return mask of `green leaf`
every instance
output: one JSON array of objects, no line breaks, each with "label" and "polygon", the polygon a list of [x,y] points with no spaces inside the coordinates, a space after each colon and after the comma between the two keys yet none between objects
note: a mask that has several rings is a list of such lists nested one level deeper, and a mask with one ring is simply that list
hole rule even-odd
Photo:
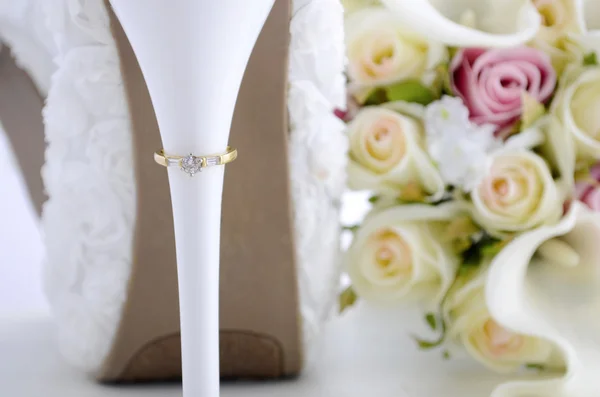
[{"label": "green leaf", "polygon": [[531,364],[526,364],[525,367],[527,369],[539,371],[543,371],[547,368],[542,364],[529,363]]},{"label": "green leaf", "polygon": [[490,257],[496,256],[500,251],[504,249],[509,242],[512,241],[512,237],[508,237],[502,240],[492,237],[486,234],[482,239],[480,243],[480,249],[483,256]]},{"label": "green leaf", "polygon": [[584,56],[583,62],[584,66],[596,66],[600,63],[598,63],[597,54],[594,52],[590,52]]},{"label": "green leaf", "polygon": [[497,242],[492,244],[486,245],[481,247],[481,252],[483,256],[492,257],[496,256],[506,245],[506,241],[499,241]]},{"label": "green leaf", "polygon": [[388,101],[402,101],[420,103],[418,104],[427,105],[436,99],[432,90],[424,85],[418,80],[406,80],[384,88],[386,90]]},{"label": "green leaf", "polygon": [[402,202],[407,203],[420,203],[425,201],[427,193],[419,183],[414,181],[411,181],[403,185],[400,191],[398,199]]},{"label": "green leaf", "polygon": [[350,286],[340,294],[339,299],[339,312],[342,313],[347,309],[355,305],[358,300],[358,296],[352,287]]},{"label": "green leaf", "polygon": [[469,216],[458,216],[446,225],[444,232],[444,236],[445,240],[451,243],[456,253],[464,253],[474,244],[473,237],[482,231],[472,220]]},{"label": "green leaf", "polygon": [[441,97],[443,94],[448,95],[454,96],[449,69],[449,63],[439,63],[435,68],[436,74],[435,80],[432,85],[432,92],[434,92],[437,97]]},{"label": "green leaf", "polygon": [[546,110],[543,104],[536,99],[536,98],[524,91],[522,95],[522,113],[521,124],[520,129],[524,130],[530,127],[541,117],[545,114]]},{"label": "green leaf", "polygon": [[389,102],[389,99],[386,90],[382,88],[377,88],[370,93],[364,102],[365,107],[366,106],[375,106],[380,105],[384,103]]},{"label": "green leaf", "polygon": [[354,233],[355,232],[360,228],[360,225],[346,225],[348,226],[344,226],[341,228],[345,231],[350,231]]},{"label": "green leaf", "polygon": [[437,319],[435,314],[433,313],[428,313],[427,315],[426,313],[425,319],[430,328],[435,331],[437,328]]},{"label": "green leaf", "polygon": [[480,248],[477,244],[472,244],[467,250],[463,252],[462,257],[462,264],[461,268],[464,267],[474,267],[478,266],[482,263],[483,257]]},{"label": "green leaf", "polygon": [[461,265],[458,270],[456,276],[457,274],[457,278],[460,277],[465,277],[469,275],[474,268],[473,266],[467,265]]},{"label": "green leaf", "polygon": [[[443,345],[447,336],[448,326],[442,313],[436,316],[434,313],[428,313],[425,318],[427,322],[433,330],[439,330],[439,336],[437,340],[428,340],[420,338],[414,335],[412,337],[418,345],[420,349],[425,350],[429,350]],[[447,299],[452,288],[451,286],[446,292],[440,304],[440,312]],[[457,281],[456,277],[453,283],[454,285]]]},{"label": "green leaf", "polygon": [[442,317],[438,323],[438,318],[433,314],[431,313],[426,316],[426,320],[429,325],[435,330],[440,329],[440,337],[436,340],[428,340],[420,338],[414,335],[412,336],[415,341],[418,345],[420,349],[425,350],[429,350],[441,346],[444,342],[446,338],[447,328],[446,323]]},{"label": "green leaf", "polygon": [[413,335],[413,339],[417,342],[419,348],[423,350],[430,350],[440,346],[443,342],[443,338],[436,341],[432,341],[421,339]]},{"label": "green leaf", "polygon": [[459,50],[459,48],[457,47],[448,47],[448,54],[450,59],[453,59]]},{"label": "green leaf", "polygon": [[523,124],[523,120],[521,119],[519,119],[507,130],[506,135],[507,138],[522,131]]},{"label": "green leaf", "polygon": [[509,240],[500,240],[487,234],[485,234],[475,242],[472,246],[462,254],[463,258],[462,266],[469,267],[479,266],[487,256],[494,256],[502,250]]}]

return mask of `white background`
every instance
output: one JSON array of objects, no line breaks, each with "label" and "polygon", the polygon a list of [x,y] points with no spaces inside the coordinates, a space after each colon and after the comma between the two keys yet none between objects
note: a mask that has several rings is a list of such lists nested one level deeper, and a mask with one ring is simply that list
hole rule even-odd
[{"label": "white background", "polygon": [[8,143],[4,134],[0,130],[0,321],[17,316],[38,315],[48,311],[42,292],[41,277],[42,244],[38,224],[37,217],[27,198],[23,183],[15,168],[13,159],[8,150]]}]

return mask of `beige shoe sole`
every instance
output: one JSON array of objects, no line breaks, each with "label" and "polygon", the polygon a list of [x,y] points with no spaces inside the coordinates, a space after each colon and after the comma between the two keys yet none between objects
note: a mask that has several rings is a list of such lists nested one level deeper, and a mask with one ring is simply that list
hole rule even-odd
[{"label": "beige shoe sole", "polygon": [[[223,207],[221,261],[221,375],[225,378],[276,378],[298,374],[302,366],[301,328],[299,310],[287,152],[288,128],[286,108],[290,10],[290,0],[278,0],[259,39],[244,78],[235,113],[230,142],[239,149],[241,156],[226,172]],[[153,163],[152,153],[162,145],[153,109],[144,80],[132,50],[115,16],[111,13],[112,28],[118,46],[133,126],[137,191],[137,211],[132,270],[127,293],[127,298],[112,346],[97,376],[102,382],[122,382],[179,379],[181,372],[177,280],[174,239],[167,174]],[[33,186],[39,172],[28,171]],[[14,145],[18,152],[26,152],[22,145]]]},{"label": "beige shoe sole", "polygon": [[36,211],[40,215],[43,202],[46,200],[40,170],[43,164],[45,146],[42,116],[43,100],[40,96],[33,82],[25,72],[17,67],[7,47],[1,47],[0,52],[0,119],[9,139],[24,178],[29,195]]}]

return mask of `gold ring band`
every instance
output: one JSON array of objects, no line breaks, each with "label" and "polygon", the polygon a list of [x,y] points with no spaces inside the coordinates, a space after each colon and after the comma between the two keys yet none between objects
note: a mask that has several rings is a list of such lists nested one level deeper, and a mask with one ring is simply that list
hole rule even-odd
[{"label": "gold ring band", "polygon": [[191,176],[199,172],[204,168],[212,166],[224,165],[233,161],[237,158],[237,149],[228,146],[226,152],[220,154],[216,154],[201,156],[196,156],[190,153],[189,155],[185,156],[169,155],[165,154],[164,150],[160,150],[154,153],[155,162],[165,167],[176,166]]}]

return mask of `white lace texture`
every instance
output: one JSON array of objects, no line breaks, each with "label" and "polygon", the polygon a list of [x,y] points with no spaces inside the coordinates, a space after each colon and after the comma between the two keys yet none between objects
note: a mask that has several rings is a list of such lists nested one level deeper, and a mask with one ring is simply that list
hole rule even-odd
[{"label": "white lace texture", "polygon": [[293,18],[291,24],[290,77],[290,89],[288,101],[291,129],[290,152],[292,191],[295,207],[296,236],[301,309],[304,322],[304,334],[309,360],[312,355],[311,349],[316,347],[315,339],[321,326],[329,315],[338,291],[340,271],[340,200],[346,184],[347,141],[344,123],[333,114],[335,108],[345,108],[345,78],[343,73],[345,65],[343,19],[343,8],[338,0],[297,0],[294,5]]},{"label": "white lace texture", "polygon": [[48,297],[58,324],[61,350],[69,361],[89,371],[96,371],[108,352],[119,322],[131,268],[136,203],[132,156],[132,134],[116,46],[110,34],[108,14],[101,0],[55,0],[44,4],[47,24],[57,48],[56,62],[58,70],[53,77],[44,113],[48,146],[43,176],[49,199],[44,208],[43,223],[47,253],[45,283]]},{"label": "white lace texture", "polygon": [[[54,0],[40,2],[54,48],[57,71],[53,77],[44,114],[48,146],[43,176],[50,199],[44,207],[43,224],[47,248],[46,287],[50,303],[58,323],[61,349],[70,362],[89,371],[97,370],[110,349],[126,297],[126,287],[131,269],[136,204],[132,158],[132,134],[117,52],[109,27],[109,18],[102,0]],[[312,346],[320,327],[330,312],[337,293],[339,273],[339,201],[345,186],[346,142],[343,123],[332,114],[335,107],[345,107],[343,11],[339,0],[296,0],[291,28],[290,81],[289,108],[291,125],[290,144],[291,178],[294,204],[300,297],[306,345]]]}]

